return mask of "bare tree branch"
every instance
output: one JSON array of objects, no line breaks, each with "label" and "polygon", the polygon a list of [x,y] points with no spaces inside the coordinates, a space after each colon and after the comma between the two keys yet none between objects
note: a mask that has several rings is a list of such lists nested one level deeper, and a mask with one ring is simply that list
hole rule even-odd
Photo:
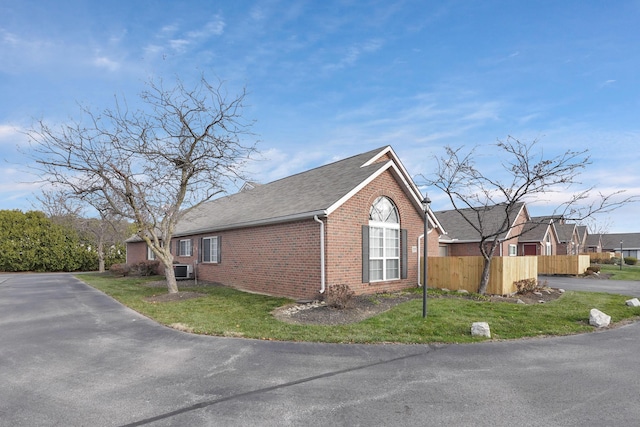
[{"label": "bare tree branch", "polygon": [[230,98],[223,90],[223,82],[213,87],[203,76],[193,88],[187,88],[180,79],[171,87],[165,87],[162,81],[150,81],[140,97],[145,109],[131,111],[126,103],[116,98],[114,107],[97,114],[87,108],[81,110],[82,120],[74,120],[55,129],[41,121],[28,132],[32,145],[31,155],[38,166],[38,174],[42,181],[57,184],[93,206],[108,206],[110,212],[131,220],[136,225],[138,237],[144,240],[164,266],[170,292],[177,292],[169,244],[177,223],[187,211],[223,192],[230,182],[243,178],[241,171],[255,149],[255,144],[243,144],[241,136],[251,136],[249,130],[252,123],[245,120],[242,115],[246,91]]},{"label": "bare tree branch", "polygon": [[[485,293],[488,284],[491,259],[500,243],[499,238],[511,230],[515,220],[515,207],[529,200],[542,197],[546,194],[558,191],[566,192],[572,185],[579,184],[578,178],[580,174],[591,162],[586,150],[580,151],[569,150],[554,157],[546,158],[538,146],[537,140],[527,143],[508,135],[506,140],[497,142],[495,146],[498,152],[495,158],[503,158],[501,165],[505,173],[501,178],[494,177],[477,169],[474,161],[477,156],[476,148],[464,153],[462,147],[456,148],[446,147],[445,157],[436,158],[437,168],[431,179],[423,176],[428,186],[434,186],[445,193],[454,209],[477,233],[480,240],[480,251],[485,260],[484,271],[478,292]],[[596,199],[591,199],[592,188],[570,195],[566,201],[558,206],[553,215],[561,215],[564,219],[579,222],[589,218],[598,213],[606,213],[637,200],[634,196],[619,200],[622,191],[606,195],[600,193]],[[487,210],[497,208],[503,210],[503,219],[500,224],[487,223]],[[509,237],[518,237],[538,224],[529,223],[527,228],[522,224],[514,224],[522,231],[513,233]]]}]

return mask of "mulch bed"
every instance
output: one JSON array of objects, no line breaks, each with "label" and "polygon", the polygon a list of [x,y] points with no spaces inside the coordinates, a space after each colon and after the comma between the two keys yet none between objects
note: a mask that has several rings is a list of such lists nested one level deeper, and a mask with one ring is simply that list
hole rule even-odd
[{"label": "mulch bed", "polygon": [[[278,308],[272,313],[277,319],[287,323],[298,324],[325,325],[338,325],[358,322],[386,311],[398,304],[414,299],[422,298],[422,294],[411,292],[396,292],[383,294],[353,297],[349,308],[340,309],[317,303],[305,304],[294,304]],[[511,297],[491,296],[486,299],[491,302],[516,303],[520,300],[526,304],[537,304],[549,302],[559,298],[562,294],[559,290],[550,288],[536,290],[540,295],[529,292]],[[461,298],[474,299],[478,297],[476,296],[453,292],[439,295],[429,295],[429,299],[440,298]]]}]

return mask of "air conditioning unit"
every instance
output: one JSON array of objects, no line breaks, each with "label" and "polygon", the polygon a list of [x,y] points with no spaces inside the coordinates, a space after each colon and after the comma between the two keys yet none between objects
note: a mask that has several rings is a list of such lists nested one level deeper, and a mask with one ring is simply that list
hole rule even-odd
[{"label": "air conditioning unit", "polygon": [[176,279],[189,279],[193,277],[193,266],[189,264],[174,264],[173,269],[174,267],[174,272]]}]

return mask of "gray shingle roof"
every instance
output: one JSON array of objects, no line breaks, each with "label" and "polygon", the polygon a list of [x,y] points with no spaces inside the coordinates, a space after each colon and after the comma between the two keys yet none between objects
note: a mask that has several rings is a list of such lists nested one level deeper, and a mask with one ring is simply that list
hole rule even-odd
[{"label": "gray shingle roof", "polygon": [[526,224],[521,235],[519,239],[520,242],[540,242],[544,241],[545,236],[550,228],[551,222],[551,218],[547,217],[532,217],[530,221]]},{"label": "gray shingle roof", "polygon": [[601,234],[602,246],[602,250],[604,251],[608,250],[615,251],[615,250],[620,251],[620,242],[623,241],[623,249],[640,249],[640,233],[616,233],[612,234]]},{"label": "gray shingle roof", "polygon": [[269,183],[256,186],[238,193],[207,202],[187,213],[177,226],[175,232],[176,236],[254,225],[265,223],[307,218],[321,214],[387,164],[383,161],[364,166],[369,161],[389,147],[383,147]]},{"label": "gray shingle roof", "polygon": [[558,240],[560,243],[564,243],[572,241],[573,239],[574,232],[576,228],[576,224],[557,224],[555,225],[558,236]]},{"label": "gray shingle roof", "polygon": [[[480,241],[480,236],[478,232],[465,218],[469,219],[478,228],[481,220],[483,224],[484,235],[496,233],[500,229],[504,219],[508,216],[509,222],[513,225],[517,218],[518,214],[524,206],[524,203],[517,203],[508,210],[506,205],[502,204],[473,209],[450,210],[435,212],[436,217],[448,234],[448,238],[460,241],[467,241],[471,242]],[[508,235],[508,231],[500,234],[498,239],[503,239]],[[479,213],[480,220],[477,213]]]}]

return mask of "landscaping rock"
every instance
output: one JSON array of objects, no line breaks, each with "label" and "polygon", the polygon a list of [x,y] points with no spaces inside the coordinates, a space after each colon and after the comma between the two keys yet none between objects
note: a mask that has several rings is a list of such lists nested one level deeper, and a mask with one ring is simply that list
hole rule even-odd
[{"label": "landscaping rock", "polygon": [[538,291],[534,291],[533,294],[537,296],[541,296],[543,295],[542,293]]},{"label": "landscaping rock", "polygon": [[639,307],[640,305],[640,300],[637,299],[639,298],[634,298],[626,301],[626,305],[628,306],[635,307]]},{"label": "landscaping rock", "polygon": [[517,299],[516,304],[527,304],[521,299]]},{"label": "landscaping rock", "polygon": [[558,292],[562,294],[565,293],[565,290],[561,288],[560,289],[559,287]]},{"label": "landscaping rock", "polygon": [[611,320],[611,316],[607,315],[599,310],[594,308],[590,310],[590,315],[589,324],[598,328],[606,327],[609,326]]},{"label": "landscaping rock", "polygon": [[462,294],[468,294],[469,292],[467,290],[461,289],[456,291],[459,293]]},{"label": "landscaping rock", "polygon": [[475,322],[472,324],[471,331],[471,335],[475,337],[476,336],[485,337],[490,338],[491,337],[489,324],[486,322]]}]

